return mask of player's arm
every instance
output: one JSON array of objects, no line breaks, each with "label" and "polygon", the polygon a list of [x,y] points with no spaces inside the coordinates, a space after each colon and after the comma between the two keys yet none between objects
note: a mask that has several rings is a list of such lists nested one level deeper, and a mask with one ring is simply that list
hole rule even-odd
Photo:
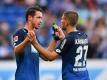
[{"label": "player's arm", "polygon": [[57,43],[57,41],[53,39],[50,43],[47,49],[48,50],[52,52],[55,48]]},{"label": "player's arm", "polygon": [[[45,56],[47,59],[51,61],[55,59],[60,55],[66,52],[67,48],[70,48],[68,46],[70,45],[67,43],[70,43],[66,40],[68,39],[65,39],[61,41],[59,45],[58,45],[56,49],[53,50],[51,49],[53,49],[51,45],[51,48],[50,49],[46,49],[41,46],[36,40],[34,44],[35,47],[41,55]],[[54,43],[53,40],[52,43]]]},{"label": "player's arm", "polygon": [[51,49],[50,50],[48,49],[43,48],[37,41],[34,43],[34,47],[38,50],[38,52],[46,58],[51,61],[57,58],[58,56],[58,54],[54,51]]},{"label": "player's arm", "polygon": [[[49,56],[44,56],[46,55],[42,54],[43,51],[44,54],[44,52],[47,53],[45,52],[50,53],[50,50],[49,52],[44,48],[37,42],[37,44],[36,46],[36,40],[37,41],[35,35],[34,31],[30,31],[28,34],[28,37],[32,43],[33,46],[37,49],[40,54],[40,57],[45,60],[49,60],[51,59],[47,57]],[[41,47],[38,48],[37,46],[38,45]],[[42,52],[40,51],[42,50]],[[49,57],[51,57],[50,55]]]},{"label": "player's arm", "polygon": [[[40,54],[47,58],[47,59],[51,61],[57,58],[59,55],[58,53],[54,51],[57,43],[57,40],[54,38],[49,45],[50,46],[46,49],[41,46],[37,41],[37,40],[34,41],[34,45]],[[55,35],[57,35],[61,41],[62,40],[66,37],[65,36],[61,28],[60,27],[56,29],[58,30],[55,32]]]},{"label": "player's arm", "polygon": [[24,50],[25,46],[29,43],[29,40],[27,36],[24,41],[23,41],[19,44],[15,46],[14,47],[14,51],[16,55],[17,55],[21,54]]},{"label": "player's arm", "polygon": [[[13,39],[14,51],[15,54],[18,55],[22,54],[22,52],[23,52],[25,47],[30,41],[28,37],[29,36],[27,36],[26,35],[24,31],[21,29],[22,30],[18,30],[13,36]],[[24,39],[25,35],[26,37],[26,39],[25,37]]]},{"label": "player's arm", "polygon": [[33,43],[34,45],[34,46],[38,51],[38,52],[46,58],[51,61],[55,59],[59,56],[59,52],[54,51],[56,46],[57,41],[56,40],[52,40],[51,43],[50,43],[48,48],[46,49],[41,46],[37,41],[37,40]]},{"label": "player's arm", "polygon": [[58,56],[58,55],[55,51],[51,50],[54,48],[55,44],[55,42],[53,40],[52,43],[49,45],[53,45],[53,47],[51,46],[49,50],[42,47],[38,42],[35,36],[35,34],[32,30],[30,34],[28,34],[29,40],[30,38],[33,45],[37,50],[40,54],[42,56],[47,59],[51,61],[57,58]]},{"label": "player's arm", "polygon": [[[52,40],[50,43],[48,48],[46,49],[49,50],[50,52],[54,51],[56,46],[57,42],[56,40]],[[50,60],[46,58],[48,57],[46,57],[41,54],[40,53],[40,57],[44,60],[47,61]]]},{"label": "player's arm", "polygon": [[40,59],[41,57],[44,61],[48,61],[48,59],[42,55],[40,54],[39,53]]},{"label": "player's arm", "polygon": [[[48,48],[48,49],[43,48],[37,41],[35,37],[34,31],[33,33],[32,31],[30,35],[29,33],[29,38],[33,40],[31,41],[33,45],[38,51],[40,54],[41,55],[45,57],[46,58],[51,61],[57,58],[58,56],[58,54],[54,51],[56,44],[56,40],[52,40]],[[58,35],[60,39],[64,39],[65,37],[65,36],[61,29],[59,27],[58,31],[59,35]]]}]

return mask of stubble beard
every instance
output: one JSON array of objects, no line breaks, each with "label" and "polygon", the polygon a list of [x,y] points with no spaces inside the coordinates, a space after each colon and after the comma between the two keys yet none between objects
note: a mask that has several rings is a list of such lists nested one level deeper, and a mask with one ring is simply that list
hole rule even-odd
[{"label": "stubble beard", "polygon": [[35,29],[39,29],[34,25],[36,24],[32,23],[32,28]]},{"label": "stubble beard", "polygon": [[67,29],[63,26],[62,25],[62,30],[66,31],[65,30]]}]

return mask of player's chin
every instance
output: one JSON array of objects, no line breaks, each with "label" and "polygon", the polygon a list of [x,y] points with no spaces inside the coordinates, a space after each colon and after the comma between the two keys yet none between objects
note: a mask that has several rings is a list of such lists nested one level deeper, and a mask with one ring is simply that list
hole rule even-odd
[{"label": "player's chin", "polygon": [[63,28],[61,29],[65,31],[67,29]]},{"label": "player's chin", "polygon": [[35,29],[39,29],[39,27],[35,27]]},{"label": "player's chin", "polygon": [[66,30],[66,29],[62,24],[62,30]]},{"label": "player's chin", "polygon": [[39,29],[40,27],[40,26],[39,24],[36,28],[35,26],[35,29]]}]

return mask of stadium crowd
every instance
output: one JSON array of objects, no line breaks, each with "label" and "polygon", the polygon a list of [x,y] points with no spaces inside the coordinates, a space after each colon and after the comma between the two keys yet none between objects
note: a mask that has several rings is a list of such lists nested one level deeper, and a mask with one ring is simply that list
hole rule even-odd
[{"label": "stadium crowd", "polygon": [[1,0],[0,3],[0,59],[14,59],[13,49],[12,42],[12,35],[16,29],[20,29],[20,28],[24,27],[25,17],[25,12],[27,7],[38,4],[43,8],[44,12],[44,19],[40,29],[37,31],[38,38],[42,46],[47,47],[48,45],[48,44],[52,38],[52,22],[55,21],[56,21],[57,24],[60,25],[60,20],[61,16],[64,11],[72,10],[77,11],[80,17],[79,18],[78,24],[77,27],[78,29],[84,31],[88,34],[89,42],[88,58],[99,58],[104,59],[102,58],[107,58],[107,20],[107,0]]}]

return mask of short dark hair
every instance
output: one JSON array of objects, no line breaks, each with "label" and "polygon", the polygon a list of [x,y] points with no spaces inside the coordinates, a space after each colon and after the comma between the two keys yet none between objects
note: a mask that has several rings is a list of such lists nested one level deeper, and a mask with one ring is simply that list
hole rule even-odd
[{"label": "short dark hair", "polygon": [[42,8],[38,5],[30,7],[29,7],[26,12],[26,22],[28,20],[28,16],[31,15],[33,17],[34,16],[36,11],[38,11],[43,12]]},{"label": "short dark hair", "polygon": [[64,12],[64,15],[67,20],[71,26],[75,26],[77,24],[78,20],[78,13],[73,11],[68,11]]}]

